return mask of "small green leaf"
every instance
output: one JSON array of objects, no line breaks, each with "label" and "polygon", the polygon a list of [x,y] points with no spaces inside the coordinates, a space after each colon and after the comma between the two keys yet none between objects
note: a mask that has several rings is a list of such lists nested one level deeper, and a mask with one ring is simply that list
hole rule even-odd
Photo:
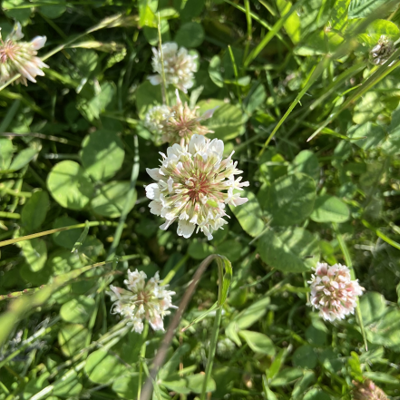
[{"label": "small green leaf", "polygon": [[90,380],[95,383],[100,384],[106,384],[110,383],[114,381],[116,377],[120,376],[124,373],[126,368],[116,356],[108,353],[105,349],[97,350],[88,356],[85,366],[85,372]]},{"label": "small green leaf", "polygon": [[297,224],[301,222],[309,216],[313,210],[316,193],[316,188],[315,181],[310,177],[304,174],[299,173],[295,173],[290,175],[284,176],[276,180],[269,188],[264,207],[270,214],[274,225],[288,226]]},{"label": "small green leaf", "polygon": [[31,147],[29,147],[19,152],[13,160],[10,166],[9,165],[9,170],[13,171],[17,171],[19,170],[28,164],[29,164],[31,160],[35,157],[38,152],[38,149]]},{"label": "small green leaf", "polygon": [[34,272],[40,271],[44,266],[46,262],[47,258],[47,250],[45,241],[42,239],[36,239],[38,238],[20,242],[21,248],[22,246],[22,251],[27,263],[30,267],[30,269]]},{"label": "small green leaf", "polygon": [[317,354],[312,346],[308,345],[303,345],[296,349],[294,353],[292,358],[293,366],[298,367],[311,369],[315,368],[315,367],[317,363]]},{"label": "small green leaf", "polygon": [[137,111],[140,117],[140,118],[144,118],[145,115],[149,109],[157,105],[162,104],[161,89],[159,85],[153,86],[149,81],[145,81],[136,89],[136,105]]},{"label": "small green leaf", "polygon": [[0,138],[0,171],[8,170],[11,164],[12,156],[14,152],[12,141],[6,138]]},{"label": "small green leaf", "polygon": [[239,222],[244,231],[250,235],[250,236],[255,237],[261,233],[264,228],[264,223],[262,219],[263,215],[260,205],[255,195],[251,191],[245,190],[241,193],[241,197],[244,197],[248,198],[248,202],[244,203],[244,204],[237,207],[231,206],[229,207]]},{"label": "small green leaf", "polygon": [[[91,206],[95,213],[110,218],[118,218],[121,214],[124,208],[127,198],[127,194],[130,189],[130,182],[112,181],[99,188],[99,193],[92,199]],[[132,209],[136,203],[137,195],[136,191],[128,206],[128,212]]]},{"label": "small green leaf", "polygon": [[124,147],[122,142],[115,132],[107,130],[98,130],[85,137],[82,143],[82,152],[81,154],[82,164],[85,169],[87,174],[97,181],[104,181],[114,176],[116,172],[120,169],[123,163],[125,154]]},{"label": "small green leaf", "polygon": [[177,32],[175,36],[175,42],[180,46],[187,48],[193,48],[197,47],[201,45],[204,39],[205,34],[202,25],[196,22],[187,22],[180,27]]},{"label": "small green leaf", "polygon": [[245,330],[240,330],[239,334],[246,342],[249,346],[254,352],[270,356],[274,356],[275,352],[274,345],[270,338],[263,333]]},{"label": "small green leaf", "polygon": [[21,221],[25,230],[28,232],[31,232],[39,228],[45,220],[48,209],[50,206],[49,197],[47,192],[41,191],[35,191],[32,195],[28,200],[24,206],[21,213]]},{"label": "small green leaf", "polygon": [[262,235],[258,242],[258,250],[262,260],[270,266],[285,272],[300,272],[307,271],[314,267],[319,259],[319,248],[317,236],[302,228],[289,228],[283,231],[276,232],[271,229]]},{"label": "small green leaf", "polygon": [[60,315],[62,319],[66,322],[77,323],[82,324],[88,321],[93,312],[95,308],[95,301],[93,298],[84,296],[79,296],[62,305],[60,311]]},{"label": "small green leaf", "polygon": [[83,325],[77,324],[68,324],[63,327],[59,330],[58,337],[58,342],[64,355],[68,357],[71,357],[76,354],[82,349],[86,346],[87,341],[89,337],[89,333],[87,329]]},{"label": "small green leaf", "polygon": [[47,179],[47,185],[50,192],[53,197],[61,206],[75,210],[80,210],[88,204],[93,192],[93,187],[89,179],[84,171],[79,164],[73,161],[65,160],[55,165],[50,172]]},{"label": "small green leaf", "polygon": [[320,169],[317,156],[311,151],[309,150],[304,150],[297,154],[289,168],[289,173],[297,173],[299,172],[310,176],[317,182],[320,177]]},{"label": "small green leaf", "polygon": [[350,212],[348,207],[343,201],[338,198],[334,196],[327,195],[323,195],[316,199],[313,213],[311,214],[311,218],[313,221],[322,223],[329,222],[334,222],[339,223],[346,222],[350,216]]}]

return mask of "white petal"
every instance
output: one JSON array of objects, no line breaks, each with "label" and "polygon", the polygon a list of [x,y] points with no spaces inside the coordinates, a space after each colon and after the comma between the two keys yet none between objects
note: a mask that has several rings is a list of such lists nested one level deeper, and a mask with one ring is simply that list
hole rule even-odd
[{"label": "white petal", "polygon": [[150,200],[158,199],[160,194],[160,192],[159,187],[157,183],[154,183],[150,184],[145,187],[146,193],[147,198],[152,199]]},{"label": "white petal", "polygon": [[45,44],[47,39],[46,36],[36,36],[31,42],[32,45],[35,50],[41,49]]},{"label": "white petal", "polygon": [[199,119],[199,120],[203,120],[211,118],[216,110],[220,107],[218,106],[215,107],[204,112]]},{"label": "white petal", "polygon": [[160,181],[158,180],[162,179],[162,174],[161,176],[159,168],[154,168],[152,169],[146,168],[146,171],[150,177],[156,181]]},{"label": "white petal", "polygon": [[192,154],[194,154],[200,151],[202,151],[206,144],[206,139],[204,136],[196,134],[194,134],[191,139],[189,145],[189,152]]},{"label": "white petal", "polygon": [[161,77],[158,75],[152,75],[148,77],[148,79],[152,85],[159,85],[161,82]]},{"label": "white petal", "polygon": [[161,202],[152,200],[149,204],[150,210],[150,212],[153,214],[158,216],[161,215],[162,207],[162,206]]},{"label": "white petal", "polygon": [[178,236],[182,236],[187,239],[188,238],[193,234],[195,227],[195,225],[191,223],[184,220],[179,220],[177,232]]}]

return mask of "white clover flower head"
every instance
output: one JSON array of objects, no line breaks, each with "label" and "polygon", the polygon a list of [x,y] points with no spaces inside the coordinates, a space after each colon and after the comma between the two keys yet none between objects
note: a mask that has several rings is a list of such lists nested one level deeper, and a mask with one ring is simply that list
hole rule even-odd
[{"label": "white clover flower head", "polygon": [[[196,64],[197,55],[190,55],[186,48],[182,47],[178,49],[178,45],[173,42],[167,42],[162,45],[162,54],[164,67],[164,71],[167,85],[171,84],[186,93],[193,85],[194,72],[197,72],[197,62]],[[162,81],[162,73],[161,52],[155,48],[152,49],[154,55],[152,59],[152,63],[153,69],[156,74],[148,77],[148,78],[153,85],[159,85]]]},{"label": "white clover flower head", "polygon": [[381,35],[381,36],[377,44],[371,49],[370,54],[370,59],[373,64],[378,65],[382,65],[388,60],[395,50],[393,41],[392,41],[385,35]]},{"label": "white clover flower head", "polygon": [[235,179],[235,175],[239,175],[243,172],[237,169],[237,162],[233,162],[231,158],[233,153],[223,160],[224,143],[220,140],[216,139],[211,140],[203,136],[195,134],[191,137],[189,145],[182,146],[177,143],[167,149],[167,155],[160,153],[162,157],[161,168],[147,169],[148,175],[157,182],[146,186],[146,195],[151,201],[149,205],[150,212],[165,219],[165,223],[159,227],[165,231],[174,221],[178,222],[177,234],[186,238],[190,238],[196,228],[204,233],[208,239],[212,240],[212,232],[223,227],[227,222],[223,217],[227,216],[225,209],[226,204],[237,206],[246,203],[248,198],[241,198],[239,192],[245,186],[249,186],[249,182],[241,182],[241,177]]},{"label": "white clover flower head", "polygon": [[172,304],[172,296],[176,293],[166,289],[168,285],[160,286],[159,272],[157,272],[154,277],[150,279],[146,282],[147,275],[142,271],[135,270],[134,272],[128,270],[128,279],[123,281],[128,290],[110,285],[111,292],[108,293],[114,303],[111,309],[112,314],[120,314],[131,322],[133,326],[133,330],[140,334],[143,330],[143,320],[146,319],[154,330],[164,330],[163,321],[164,316],[170,314],[169,308],[175,308]]},{"label": "white clover flower head", "polygon": [[40,76],[44,76],[43,68],[48,68],[48,66],[37,57],[37,50],[43,47],[46,41],[46,36],[37,36],[30,42],[22,42],[18,41],[23,37],[21,30],[21,26],[18,22],[11,33],[7,37],[5,41],[3,41],[0,33],[0,83],[4,83],[18,74],[22,76],[16,80],[16,83],[21,83],[27,86],[27,80],[36,83],[35,77],[38,75]]},{"label": "white clover flower head", "polygon": [[164,127],[163,122],[167,120],[172,116],[172,112],[169,106],[163,105],[159,105],[152,108],[146,113],[144,121],[144,125],[149,131],[153,133],[153,140],[156,145],[160,145],[164,142],[162,138],[163,131]]},{"label": "white clover flower head", "polygon": [[364,289],[359,285],[358,280],[351,280],[350,271],[348,267],[340,264],[336,264],[331,266],[325,263],[317,263],[312,279],[308,282],[311,288],[310,305],[319,310],[321,317],[325,320],[333,321],[337,319],[344,319],[348,314],[353,314],[357,304],[357,298],[362,295]]}]

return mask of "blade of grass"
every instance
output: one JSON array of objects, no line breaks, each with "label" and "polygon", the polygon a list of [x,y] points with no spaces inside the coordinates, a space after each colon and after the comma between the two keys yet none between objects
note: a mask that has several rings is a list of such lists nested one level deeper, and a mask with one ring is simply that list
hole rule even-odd
[{"label": "blade of grass", "polygon": [[[49,230],[36,233],[3,241],[0,242],[0,247],[2,247],[22,241],[36,238],[52,234],[59,232],[75,229],[85,228],[86,227],[86,223],[82,223],[80,224],[72,225],[64,227],[56,228]],[[101,226],[118,226],[117,222],[103,221],[93,221],[87,223],[88,227]]]},{"label": "blade of grass", "polygon": [[[249,14],[251,18],[255,21],[259,23],[270,31],[274,28],[269,24],[269,23],[262,19],[255,13],[251,11],[250,10]],[[276,34],[277,38],[284,44],[287,49],[291,51],[292,49],[290,45],[278,31]],[[227,3],[239,10],[245,13],[246,13],[246,9],[239,5],[229,0],[223,0]]]},{"label": "blade of grass", "polygon": [[[245,60],[244,67],[247,68],[251,63],[260,53],[265,47],[277,34],[283,26],[283,25],[292,14],[301,6],[303,2],[301,1],[291,7],[289,11],[275,23],[273,27],[258,45],[255,49],[253,49]],[[286,8],[282,13],[283,15],[286,11]],[[287,7],[290,7],[289,3]]]},{"label": "blade of grass", "polygon": [[363,225],[372,231],[375,232],[376,235],[384,241],[393,247],[399,250],[400,250],[400,243],[397,242],[391,239],[384,234],[379,230],[375,228],[365,220],[362,220]]}]

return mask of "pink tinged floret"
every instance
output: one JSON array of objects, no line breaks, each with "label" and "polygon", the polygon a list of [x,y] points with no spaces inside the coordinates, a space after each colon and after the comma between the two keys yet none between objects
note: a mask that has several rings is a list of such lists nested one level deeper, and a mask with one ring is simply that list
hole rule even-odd
[{"label": "pink tinged floret", "polygon": [[315,269],[315,273],[310,282],[311,289],[310,304],[320,311],[322,318],[332,321],[336,319],[344,319],[346,315],[353,314],[357,303],[357,297],[362,294],[364,289],[360,286],[357,280],[352,281],[349,269],[345,266],[337,264],[331,267],[324,263],[318,263]]},{"label": "pink tinged floret", "polygon": [[32,45],[35,50],[39,50],[40,49],[45,45],[47,38],[44,36],[36,36],[31,42]]}]

